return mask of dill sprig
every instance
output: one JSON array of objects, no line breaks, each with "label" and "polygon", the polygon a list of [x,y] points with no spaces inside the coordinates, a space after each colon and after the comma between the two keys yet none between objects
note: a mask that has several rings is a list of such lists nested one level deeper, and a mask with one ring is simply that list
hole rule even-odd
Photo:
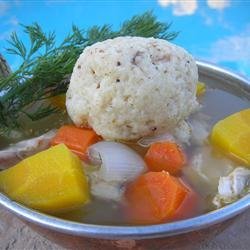
[{"label": "dill sprig", "polygon": [[17,128],[21,126],[20,118],[24,116],[32,121],[35,121],[46,117],[56,112],[60,112],[60,110],[48,102],[43,101],[47,99],[65,93],[68,85],[70,76],[76,61],[84,48],[97,42],[120,36],[136,36],[162,38],[168,40],[172,40],[177,36],[178,32],[169,32],[171,23],[167,24],[158,21],[151,11],[143,14],[135,16],[123,23],[118,31],[114,31],[110,25],[94,26],[87,30],[83,30],[74,25],[70,34],[58,45],[56,45],[56,36],[54,32],[45,33],[39,24],[35,23],[31,25],[22,25],[24,31],[28,37],[29,41],[29,46],[25,45],[14,31],[10,37],[8,53],[21,57],[22,62],[19,68],[6,77],[0,76],[0,135]]}]

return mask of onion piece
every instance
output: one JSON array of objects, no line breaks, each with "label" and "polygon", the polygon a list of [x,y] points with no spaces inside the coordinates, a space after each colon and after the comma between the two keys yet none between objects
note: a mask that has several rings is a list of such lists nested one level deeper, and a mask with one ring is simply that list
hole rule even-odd
[{"label": "onion piece", "polygon": [[90,146],[88,150],[88,154],[91,162],[96,164],[97,163],[101,163],[101,167],[98,171],[98,177],[108,182],[113,181],[119,182],[123,182],[128,181],[134,179],[139,175],[146,170],[146,165],[142,158],[130,148],[120,143],[114,142],[102,141],[97,143]]},{"label": "onion piece", "polygon": [[137,144],[143,147],[148,147],[152,144],[158,142],[166,141],[170,141],[174,142],[176,141],[173,135],[172,135],[168,133],[166,133],[162,134],[148,137],[144,137],[137,141]]}]

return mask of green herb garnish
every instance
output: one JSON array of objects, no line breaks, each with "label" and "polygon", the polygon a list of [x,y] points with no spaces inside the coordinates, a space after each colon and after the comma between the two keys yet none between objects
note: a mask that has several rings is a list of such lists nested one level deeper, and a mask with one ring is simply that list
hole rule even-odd
[{"label": "green herb garnish", "polygon": [[111,26],[105,25],[101,27],[95,26],[85,31],[80,29],[74,25],[72,27],[72,32],[65,38],[61,44],[56,45],[56,37],[54,32],[49,33],[45,33],[37,23],[29,26],[22,25],[24,31],[28,36],[30,45],[27,48],[14,31],[11,35],[7,52],[22,58],[22,62],[19,68],[14,72],[10,73],[7,77],[0,74],[0,135],[4,135],[8,132],[21,126],[20,118],[24,116],[30,120],[35,121],[46,117],[56,112],[61,112],[49,102],[43,102],[47,99],[65,93],[68,85],[70,76],[76,61],[85,47],[104,40],[120,36],[132,36],[153,37],[168,40],[172,40],[177,36],[178,32],[169,32],[170,24],[159,22],[151,12],[147,12],[141,15],[135,16],[123,23],[118,31],[114,31]]}]

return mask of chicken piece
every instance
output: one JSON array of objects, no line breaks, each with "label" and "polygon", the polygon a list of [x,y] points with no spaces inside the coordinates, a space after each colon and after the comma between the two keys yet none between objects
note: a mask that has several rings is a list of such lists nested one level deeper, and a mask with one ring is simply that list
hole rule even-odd
[{"label": "chicken piece", "polygon": [[90,191],[92,195],[100,199],[112,201],[119,202],[122,200],[124,192],[124,184],[118,181],[110,181],[104,180],[102,175],[100,174],[99,167],[90,165],[86,165],[86,163],[82,163],[84,168],[90,184]]},{"label": "chicken piece", "polygon": [[192,130],[189,124],[184,120],[182,120],[174,130],[174,132],[173,134],[176,139],[177,142],[181,143],[190,144],[191,134],[192,134]]},{"label": "chicken piece", "polygon": [[121,201],[123,196],[124,190],[119,182],[107,182],[96,177],[92,175],[90,179],[91,187],[91,194],[96,197],[107,200],[111,200],[119,202],[120,201]]},{"label": "chicken piece", "polygon": [[200,176],[202,178],[213,185],[218,183],[220,176],[223,176],[229,174],[233,169],[232,163],[227,159],[214,156],[212,150],[208,147],[203,147],[196,152],[192,158],[190,164],[191,166]]},{"label": "chicken piece", "polygon": [[46,149],[49,148],[51,139],[55,136],[56,130],[52,130],[38,137],[32,138],[33,139],[24,140],[10,146],[10,147],[0,151],[0,169],[5,169],[9,167],[14,165],[23,159],[34,154]]},{"label": "chicken piece", "polygon": [[242,197],[246,194],[250,192],[250,170],[247,169],[243,167],[238,167],[227,176],[225,177],[220,177],[219,181],[218,190],[218,194],[214,197],[213,202],[213,203],[217,208],[221,207],[225,204],[231,203],[238,199]]},{"label": "chicken piece", "polygon": [[213,153],[209,147],[210,146],[204,146],[195,151],[194,154],[190,160],[188,165],[183,170],[184,175],[188,178],[191,184],[195,187],[197,191],[201,193],[205,198],[211,196],[211,197],[216,196],[218,183],[220,176],[225,176],[229,174],[229,173],[233,171],[233,165],[230,160],[213,155]]},{"label": "chicken piece", "polygon": [[192,143],[195,145],[203,145],[204,143],[207,139],[209,135],[210,128],[209,127],[209,123],[210,117],[200,112],[194,114],[188,121],[182,120],[175,129],[173,134],[176,139],[179,143],[183,143],[189,145]]},{"label": "chicken piece", "polygon": [[201,146],[202,145],[205,143],[209,135],[210,129],[210,124],[209,126],[210,120],[211,118],[207,115],[201,112],[197,112],[199,113],[194,114],[192,118],[189,120],[189,124],[191,128],[192,133],[190,141],[195,145]]}]

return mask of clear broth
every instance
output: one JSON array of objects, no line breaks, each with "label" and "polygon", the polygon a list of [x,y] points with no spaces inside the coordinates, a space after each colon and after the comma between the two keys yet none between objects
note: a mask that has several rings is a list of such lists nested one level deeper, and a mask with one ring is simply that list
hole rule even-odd
[{"label": "clear broth", "polygon": [[[123,206],[117,203],[94,198],[91,202],[80,209],[63,214],[58,217],[65,219],[85,223],[109,225],[127,225],[129,224],[124,215]],[[202,107],[201,112],[211,117],[209,124],[209,130],[219,120],[233,113],[249,107],[249,102],[224,90],[208,88],[204,96],[201,97],[199,101],[202,103]],[[200,203],[198,214],[205,213],[214,209],[212,205],[212,198],[215,194],[217,190],[217,185],[218,179],[211,180],[211,185],[205,183],[200,180],[198,176],[193,176],[193,174],[191,179],[189,174],[184,173],[181,177],[200,194]],[[199,146],[199,147],[192,145],[184,149],[188,157],[194,154],[194,152],[203,148],[211,153],[211,157],[218,158],[218,161],[222,160],[223,161],[225,157],[218,152],[214,153],[209,145]],[[129,145],[143,156],[146,152],[145,148],[139,147],[141,146]],[[227,159],[233,167],[237,165],[237,164],[231,160]],[[215,167],[211,165],[211,171],[218,171]],[[219,174],[224,174],[222,170]],[[189,168],[187,164],[186,168]]]},{"label": "clear broth", "polygon": [[[124,215],[123,205],[115,202],[102,200],[101,199],[93,198],[90,203],[79,209],[59,215],[58,217],[69,220],[86,223],[108,225],[127,225],[129,224]],[[211,117],[209,124],[209,128],[211,131],[212,126],[219,120],[231,114],[246,108],[249,108],[249,101],[232,94],[225,90],[207,87],[206,94],[198,99],[202,105],[201,112]],[[186,169],[181,177],[200,194],[200,208],[197,215],[213,210],[212,202],[212,198],[215,194],[217,190],[217,186],[218,178],[212,179],[210,184],[205,183],[199,179],[199,176],[189,171],[189,167],[187,163]],[[18,136],[15,135],[9,138],[0,138],[0,149],[6,147],[11,143],[43,133],[48,130],[55,127],[59,127],[61,124],[70,122],[68,118],[65,114],[60,115],[48,118],[50,119],[45,119],[36,124],[32,124],[33,131],[30,131],[31,127],[30,123],[24,123],[25,131],[18,131]],[[218,158],[218,162],[226,158],[218,152],[214,153],[210,145],[198,146],[191,145],[185,148],[185,151],[189,159],[197,150],[208,150],[208,154],[210,154],[212,158]],[[143,156],[147,150],[137,145],[129,144],[127,145],[130,146]],[[212,164],[210,165],[206,171],[215,172],[219,170]],[[232,161],[228,160],[232,166],[236,166],[236,163]],[[220,169],[218,175],[223,173]],[[49,123],[51,127],[46,127]]]}]

